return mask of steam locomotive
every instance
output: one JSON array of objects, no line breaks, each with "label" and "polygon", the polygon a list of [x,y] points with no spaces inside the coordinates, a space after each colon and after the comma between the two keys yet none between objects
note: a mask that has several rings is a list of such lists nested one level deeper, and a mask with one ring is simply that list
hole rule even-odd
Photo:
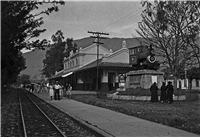
[{"label": "steam locomotive", "polygon": [[129,64],[131,64],[134,70],[147,69],[156,70],[159,68],[159,64],[160,65],[158,61],[156,61],[154,49],[153,50],[152,45],[148,46],[144,45],[139,45],[141,46],[137,46],[135,47],[129,48]]}]

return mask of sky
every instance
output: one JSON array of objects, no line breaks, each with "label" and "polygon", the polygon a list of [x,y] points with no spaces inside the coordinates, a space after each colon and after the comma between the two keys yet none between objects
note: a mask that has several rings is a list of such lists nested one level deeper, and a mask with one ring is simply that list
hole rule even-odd
[{"label": "sky", "polygon": [[[92,36],[93,35],[87,32],[90,31],[109,33],[107,37],[112,38],[116,37],[121,38],[131,38],[139,36],[135,30],[137,29],[138,23],[141,19],[142,5],[141,7],[140,1],[129,0],[125,1],[111,1],[113,0],[108,1],[104,0],[80,1],[70,0],[72,1],[65,1],[65,5],[59,5],[59,11],[51,13],[50,16],[44,15],[44,24],[40,27],[47,30],[46,32],[41,34],[37,39],[44,39],[51,40],[51,36],[56,33],[57,30],[61,30],[63,33],[65,38],[73,38],[74,40]],[[46,5],[39,7],[39,9],[33,12],[38,12],[43,9],[47,8],[48,4],[44,4]]]}]

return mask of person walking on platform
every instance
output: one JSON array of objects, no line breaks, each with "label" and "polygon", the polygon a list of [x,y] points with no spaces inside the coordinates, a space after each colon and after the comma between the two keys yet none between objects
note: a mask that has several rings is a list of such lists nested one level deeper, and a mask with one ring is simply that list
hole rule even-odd
[{"label": "person walking on platform", "polygon": [[31,87],[31,91],[33,94],[34,88],[34,84],[32,82]]},{"label": "person walking on platform", "polygon": [[173,93],[174,89],[171,81],[169,81],[167,87],[167,95],[168,103],[170,103],[170,105],[173,101]]},{"label": "person walking on platform", "polygon": [[37,92],[40,93],[41,89],[41,84],[39,82],[38,85]]},{"label": "person walking on platform", "polygon": [[155,82],[151,85],[150,89],[151,95],[151,102],[157,102],[158,100],[158,95],[157,91],[158,93],[158,88],[156,84],[156,82]]},{"label": "person walking on platform", "polygon": [[72,87],[69,83],[68,85],[67,94],[67,98],[70,99],[71,99],[71,93]]},{"label": "person walking on platform", "polygon": [[50,100],[52,100],[54,95],[53,85],[50,83],[48,87],[49,87],[49,92]]},{"label": "person walking on platform", "polygon": [[48,92],[48,89],[49,83],[45,83],[44,90],[46,92]]},{"label": "person walking on platform", "polygon": [[68,89],[68,84],[67,82],[64,86],[64,95],[66,95],[67,97]]},{"label": "person walking on platform", "polygon": [[64,88],[62,84],[61,87],[59,90],[60,97],[62,100],[63,96],[63,92]]},{"label": "person walking on platform", "polygon": [[165,82],[163,82],[161,88],[161,94],[160,99],[161,103],[165,102],[167,98],[166,93],[167,88]]},{"label": "person walking on platform", "polygon": [[60,96],[59,91],[61,87],[58,82],[57,80],[55,85],[54,86],[55,91],[54,98],[56,101],[57,99],[60,100]]}]

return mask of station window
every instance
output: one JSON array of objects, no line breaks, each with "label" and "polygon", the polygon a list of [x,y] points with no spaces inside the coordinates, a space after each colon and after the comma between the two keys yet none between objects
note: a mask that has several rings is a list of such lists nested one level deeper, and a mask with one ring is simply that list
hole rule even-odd
[{"label": "station window", "polygon": [[128,52],[131,52],[128,54],[133,55],[134,55],[134,49],[132,49]]},{"label": "station window", "polygon": [[76,59],[76,65],[78,65],[78,59]]},{"label": "station window", "polygon": [[196,87],[200,87],[199,82],[199,80],[196,80]]},{"label": "station window", "polygon": [[141,48],[138,48],[138,52],[141,52]]}]

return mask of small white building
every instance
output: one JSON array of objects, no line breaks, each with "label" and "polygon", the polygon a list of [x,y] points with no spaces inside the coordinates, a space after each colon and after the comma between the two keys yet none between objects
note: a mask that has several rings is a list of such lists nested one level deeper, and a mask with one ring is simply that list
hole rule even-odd
[{"label": "small white building", "polygon": [[[177,79],[177,88],[180,89],[188,89],[189,87],[189,80],[187,79]],[[196,89],[200,90],[200,80],[193,79],[192,82],[192,89]],[[173,83],[174,80],[170,79],[165,81],[167,82],[166,83],[169,81],[173,82],[172,83],[173,85],[174,81]]]}]

